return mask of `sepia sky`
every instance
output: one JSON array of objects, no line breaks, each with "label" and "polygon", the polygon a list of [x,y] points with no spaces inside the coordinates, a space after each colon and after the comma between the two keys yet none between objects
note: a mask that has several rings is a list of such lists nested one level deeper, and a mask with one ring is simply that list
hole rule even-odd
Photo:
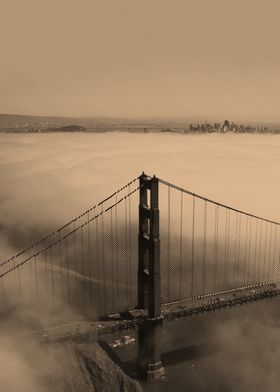
[{"label": "sepia sky", "polygon": [[140,1],[128,0],[82,0],[78,1],[68,0],[2,0],[0,18],[0,46],[1,50],[0,75],[0,113],[11,113],[77,116],[88,115],[142,117],[186,117],[201,116],[207,119],[228,117],[233,120],[280,121],[280,0],[274,0],[144,0]]}]

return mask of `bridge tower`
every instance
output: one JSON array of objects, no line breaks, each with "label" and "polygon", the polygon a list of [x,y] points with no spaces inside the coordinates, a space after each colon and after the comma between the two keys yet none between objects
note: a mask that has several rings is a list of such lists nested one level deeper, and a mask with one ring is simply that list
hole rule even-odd
[{"label": "bridge tower", "polygon": [[160,249],[159,226],[159,203],[158,180],[155,176],[151,178],[142,173],[140,179],[139,227],[138,248],[138,307],[144,310],[147,317],[143,325],[138,329],[139,345],[139,361],[140,371],[146,374],[149,381],[161,380],[164,376],[164,368],[161,359],[161,353],[160,349],[161,343],[161,326],[162,322],[161,311],[161,288],[160,265]]}]

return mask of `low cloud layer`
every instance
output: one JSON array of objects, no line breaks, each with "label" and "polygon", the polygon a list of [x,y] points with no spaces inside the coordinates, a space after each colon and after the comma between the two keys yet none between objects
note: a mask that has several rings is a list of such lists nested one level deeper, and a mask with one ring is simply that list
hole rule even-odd
[{"label": "low cloud layer", "polygon": [[[0,240],[2,261],[34,242],[76,216],[140,174],[143,170],[151,175],[155,174],[160,177],[190,190],[249,212],[278,221],[279,185],[276,181],[280,162],[279,154],[280,140],[278,136],[248,135],[170,135],[113,133],[100,135],[96,134],[0,135],[1,148],[0,173],[1,186],[0,195]],[[279,326],[276,313],[269,314],[269,321],[264,324],[257,320],[253,323],[250,348],[265,335],[274,337],[270,342],[269,350],[248,351],[245,356],[250,362],[245,375],[235,356],[237,352],[236,348],[247,335],[246,329],[250,327],[250,319],[239,319],[234,326],[218,323],[216,333],[222,345],[229,353],[228,360],[236,361],[235,372],[236,385],[242,385],[241,391],[245,390],[252,380],[252,386],[257,388],[254,382],[254,374],[259,373],[258,386],[264,384],[263,391],[277,384],[277,378],[269,385],[261,363],[270,363],[276,374],[279,355],[277,336]],[[215,371],[219,373],[221,378],[229,379],[230,375],[226,367],[221,365],[217,358]],[[23,373],[28,374],[28,363],[13,359]],[[28,375],[28,391],[39,390]],[[4,385],[6,374],[1,372],[0,383]],[[40,323],[40,317],[36,314],[34,318]],[[9,354],[4,353],[2,363],[7,363],[4,357]],[[261,361],[253,360],[256,354]],[[6,333],[7,328],[1,332]]]}]

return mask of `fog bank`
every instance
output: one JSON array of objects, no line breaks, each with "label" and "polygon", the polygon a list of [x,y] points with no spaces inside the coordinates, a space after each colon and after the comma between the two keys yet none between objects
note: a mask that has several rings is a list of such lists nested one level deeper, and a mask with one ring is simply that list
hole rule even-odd
[{"label": "fog bank", "polygon": [[[278,207],[280,190],[278,181],[280,137],[276,135],[206,135],[132,134],[122,133],[98,134],[58,134],[0,135],[0,178],[1,182],[0,199],[0,232],[1,260],[4,260],[65,223],[137,176],[144,170],[148,174],[157,176],[202,195],[254,214],[274,220],[279,220]],[[260,323],[255,323],[252,344],[246,358],[252,361],[244,377],[242,368],[236,363],[235,370],[236,385],[247,385],[256,373],[262,372],[259,378],[258,386],[263,384],[266,391],[266,375],[260,364],[264,362],[272,364],[276,374],[275,364],[279,362],[279,342],[276,337],[279,330],[276,314],[274,320],[264,326]],[[217,336],[222,338],[222,346],[229,351],[229,358],[236,362],[238,347],[250,325],[250,321],[237,318],[235,326],[219,325],[216,332]],[[36,377],[30,376],[30,370],[27,363],[15,358],[20,353],[16,353],[12,360],[23,374],[22,381],[30,391],[39,391]],[[266,353],[258,343],[265,334],[274,336],[275,346]],[[3,353],[0,384],[5,385],[8,373],[4,370],[9,361],[5,359],[9,353]],[[215,366],[225,379],[230,376],[226,367],[217,359]],[[251,353],[251,347],[258,345],[257,351]],[[254,361],[255,354],[261,357],[261,361]],[[232,345],[228,346],[228,339],[232,339]],[[273,379],[272,386],[277,382]]]}]

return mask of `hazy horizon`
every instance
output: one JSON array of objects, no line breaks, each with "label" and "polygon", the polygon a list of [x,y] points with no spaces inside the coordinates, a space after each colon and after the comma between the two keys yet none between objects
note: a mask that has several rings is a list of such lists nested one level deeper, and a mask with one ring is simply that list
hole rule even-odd
[{"label": "hazy horizon", "polygon": [[174,124],[185,125],[192,123],[195,125],[197,123],[224,123],[225,120],[229,120],[230,123],[257,125],[280,125],[280,119],[275,121],[269,120],[244,119],[239,121],[235,118],[229,117],[226,118],[221,116],[205,116],[201,115],[197,116],[180,116],[174,117],[161,115],[163,116],[118,116],[92,115],[76,116],[72,115],[66,116],[58,115],[36,114],[8,113],[0,113],[0,126],[3,119],[2,117],[34,119],[51,119],[75,121],[85,120],[92,121],[101,121],[108,121],[112,120],[126,123],[130,121],[134,122],[138,122],[144,126],[146,124],[150,122],[153,124],[159,123],[166,124],[166,126]]}]

